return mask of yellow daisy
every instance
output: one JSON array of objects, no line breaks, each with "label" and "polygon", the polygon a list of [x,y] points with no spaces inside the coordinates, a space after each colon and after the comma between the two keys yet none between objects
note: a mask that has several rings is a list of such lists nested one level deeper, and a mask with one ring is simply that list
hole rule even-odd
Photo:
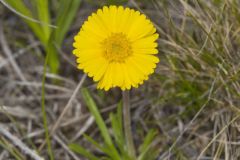
[{"label": "yellow daisy", "polygon": [[120,6],[106,6],[89,16],[87,21],[85,21],[80,31],[74,38],[75,42],[73,43],[74,49],[73,53],[77,58],[78,68],[83,70],[88,76],[93,77],[93,81],[98,82],[97,88],[108,90],[113,87],[119,87],[123,90],[133,87],[137,87],[145,80],[147,80],[149,75],[154,72],[154,69],[159,61],[159,59],[154,55],[158,53],[157,47],[158,45],[156,41],[159,36],[156,32],[155,28],[149,19],[138,11]]}]

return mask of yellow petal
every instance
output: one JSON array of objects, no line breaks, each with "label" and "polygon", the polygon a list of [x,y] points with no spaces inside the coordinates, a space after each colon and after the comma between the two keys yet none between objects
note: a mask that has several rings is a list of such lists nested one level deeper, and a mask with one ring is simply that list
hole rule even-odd
[{"label": "yellow petal", "polygon": [[89,17],[84,23],[78,34],[74,38],[73,46],[74,46],[73,54],[77,57],[78,68],[84,71],[90,77],[92,77],[95,82],[98,82],[97,88],[108,90],[113,87],[119,87],[123,90],[129,89],[132,87],[137,87],[148,79],[149,75],[154,72],[154,69],[159,61],[158,57],[153,55],[158,53],[156,40],[159,38],[155,28],[149,19],[138,11],[120,6],[112,6],[108,7],[106,6],[101,9],[99,9]]}]

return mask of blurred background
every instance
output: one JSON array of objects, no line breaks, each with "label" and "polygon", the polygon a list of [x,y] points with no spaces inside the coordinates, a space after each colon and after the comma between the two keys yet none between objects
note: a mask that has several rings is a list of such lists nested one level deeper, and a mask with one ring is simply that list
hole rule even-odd
[{"label": "blurred background", "polygon": [[[143,143],[146,136],[153,128],[156,132],[153,141],[154,155],[152,159],[193,160],[199,159],[204,160],[240,160],[240,62],[240,0],[176,0],[172,1],[164,0],[81,0],[0,0],[0,154],[0,160],[23,159],[38,159],[30,156],[26,148],[47,160],[52,159],[49,155],[49,140],[55,160],[81,160],[90,159],[69,149],[68,144],[72,143],[79,144],[97,157],[102,157],[103,153],[94,147],[83,135],[88,135],[101,144],[102,140],[99,129],[92,115],[88,110],[86,100],[80,92],[81,88],[87,88],[93,100],[99,109],[110,134],[114,136],[114,132],[111,128],[111,120],[108,114],[117,112],[117,107],[121,99],[121,92],[117,87],[107,92],[97,89],[91,78],[86,78],[82,72],[76,68],[75,58],[72,53],[73,37],[90,14],[105,5],[123,5],[140,11],[149,17],[156,27],[160,37],[158,41],[160,62],[157,67],[156,72],[149,77],[151,78],[138,88],[131,90],[131,103],[133,134],[136,147]],[[50,136],[46,134],[46,130],[50,132]],[[49,137],[48,141],[45,137]]]}]

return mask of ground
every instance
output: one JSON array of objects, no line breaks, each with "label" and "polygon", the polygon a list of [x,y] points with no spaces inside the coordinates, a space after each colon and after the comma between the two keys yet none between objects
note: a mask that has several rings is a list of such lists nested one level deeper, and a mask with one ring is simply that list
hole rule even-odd
[{"label": "ground", "polygon": [[[140,146],[151,129],[157,130],[153,141],[157,155],[155,159],[162,160],[167,159],[180,160],[197,159],[206,160],[210,159],[219,160],[240,160],[239,134],[240,130],[239,118],[240,92],[239,68],[240,48],[240,2],[236,0],[190,0],[186,1],[182,0],[171,1],[161,0],[140,1],[136,0],[124,1],[109,1],[107,3],[119,3],[140,11],[149,17],[156,27],[159,34],[158,47],[160,60],[155,71],[143,85],[130,91],[132,131],[136,148]],[[0,160],[21,159],[34,159],[31,154],[38,155],[50,160],[46,139],[46,127],[49,131],[52,151],[56,160],[74,160],[87,159],[81,155],[69,149],[68,145],[72,143],[79,144],[99,158],[104,155],[83,137],[84,133],[100,143],[104,143],[99,128],[88,108],[88,103],[81,92],[83,88],[87,89],[101,113],[111,135],[114,136],[114,132],[111,127],[110,113],[116,113],[118,105],[122,98],[120,89],[114,88],[107,92],[96,89],[96,85],[90,77],[85,77],[83,72],[76,68],[75,58],[72,52],[73,37],[79,30],[84,21],[92,12],[106,4],[104,1],[83,0],[77,8],[71,24],[66,31],[61,43],[56,41],[58,47],[54,50],[58,56],[58,61],[44,67],[44,63],[47,53],[47,43],[42,35],[37,35],[30,23],[34,23],[45,26],[38,22],[29,22],[13,7],[5,4],[10,3],[15,3],[11,0],[1,1],[0,10],[0,141]],[[57,0],[50,0],[49,9],[52,16],[50,23],[55,25],[57,14]],[[25,3],[27,7],[34,11],[34,5],[26,0]],[[42,89],[44,73],[46,68],[45,90]],[[54,68],[55,64],[59,64],[58,71]],[[60,29],[59,35],[65,29]],[[45,100],[41,98],[45,95]],[[70,15],[64,19],[68,19]]]}]

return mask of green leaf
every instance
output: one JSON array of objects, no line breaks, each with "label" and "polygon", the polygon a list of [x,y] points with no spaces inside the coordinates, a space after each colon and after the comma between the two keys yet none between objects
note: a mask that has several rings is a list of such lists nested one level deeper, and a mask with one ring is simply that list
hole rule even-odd
[{"label": "green leaf", "polygon": [[48,66],[50,67],[50,72],[53,73],[58,73],[59,66],[60,64],[59,59],[59,55],[57,54],[57,50],[55,44],[54,44],[52,39],[53,39],[52,35],[51,37],[48,44],[46,48],[46,51],[49,56]]},{"label": "green leaf", "polygon": [[138,160],[143,160],[147,159],[149,160],[154,159],[158,152],[159,151],[154,150],[152,147],[152,143],[157,134],[157,131],[153,129],[151,130],[150,130],[145,138],[143,143],[139,148],[140,155],[139,156]]},{"label": "green leaf", "polygon": [[40,22],[43,22],[40,24],[42,28],[45,35],[46,39],[49,39],[50,34],[51,30],[52,29],[48,26],[50,23],[49,16],[50,18],[48,4],[48,0],[35,0],[36,3],[35,3],[37,7],[38,17]]},{"label": "green leaf", "polygon": [[54,34],[55,38],[54,39],[57,45],[61,45],[62,42],[66,34],[69,29],[70,26],[77,12],[81,2],[81,0],[60,0],[60,6],[58,9],[57,14],[58,12],[56,21],[57,29],[54,30],[55,33]]},{"label": "green leaf", "polygon": [[13,11],[23,19],[29,26],[33,31],[35,34],[44,45],[46,45],[48,41],[48,40],[42,32],[43,32],[41,27],[40,27],[39,23],[34,22],[28,19],[33,19],[37,21],[33,16],[32,12],[27,8],[23,1],[19,0],[6,0],[6,5],[8,5],[9,9],[11,9]]},{"label": "green leaf", "polygon": [[114,157],[114,153],[113,155],[111,148],[108,147],[110,146],[100,146],[102,145],[97,142],[92,138],[84,134],[84,137],[95,146],[104,153],[110,157]]},{"label": "green leaf", "polygon": [[96,105],[94,101],[90,95],[87,89],[82,89],[82,94],[86,104],[87,104],[87,106],[90,111],[94,117],[99,128],[103,138],[104,138],[104,139],[106,143],[107,144],[111,145],[113,144],[110,136],[108,132],[108,130],[105,124],[103,119],[100,114],[99,110],[98,110]]},{"label": "green leaf", "polygon": [[90,95],[87,89],[85,88],[86,89],[82,89],[82,94],[86,104],[87,104],[88,108],[89,109],[91,113],[94,117],[98,126],[102,136],[107,146],[108,146],[112,153],[114,160],[121,160],[121,159],[113,143],[107,128],[102,117],[101,116],[99,111],[94,101]]},{"label": "green leaf", "polygon": [[69,147],[71,150],[84,156],[90,160],[99,160],[99,158],[98,158],[91,153],[81,146],[76,144],[70,144]]},{"label": "green leaf", "polygon": [[57,11],[57,15],[56,24],[57,28],[55,28],[52,32],[51,36],[49,40],[47,51],[50,55],[49,59],[49,63],[50,69],[52,73],[58,73],[59,65],[59,57],[57,53],[58,53],[56,47],[61,47],[63,40],[66,34],[69,29],[70,25],[71,25],[75,15],[76,15],[78,9],[81,2],[81,0],[60,0],[60,5]]},{"label": "green leaf", "polygon": [[[52,29],[50,25],[51,21],[50,19],[49,2],[48,0],[35,0],[30,3],[35,7],[31,11],[24,3],[22,0],[6,0],[6,5],[12,10],[23,18],[23,19],[29,26],[44,46],[46,53],[49,54],[49,62],[48,64],[52,73],[58,73],[59,67],[59,58],[56,46],[60,48],[64,38],[76,14],[80,4],[82,0],[59,0],[59,7],[57,13],[56,24],[57,28]],[[37,14],[37,17],[32,16]],[[31,19],[35,21],[31,21]],[[36,8],[36,13],[35,11]]]},{"label": "green leaf", "polygon": [[123,131],[122,118],[122,103],[119,103],[118,105],[118,109],[117,114],[115,114],[111,113],[110,116],[111,123],[112,125],[113,135],[118,146],[121,151],[125,150],[124,149],[124,146],[125,144]]},{"label": "green leaf", "polygon": [[144,152],[146,150],[148,150],[146,149],[150,146],[148,145],[152,145],[151,144],[157,134],[157,131],[153,129],[149,131],[145,138],[143,143],[140,147],[140,149],[139,147],[140,152]]},{"label": "green leaf", "polygon": [[106,149],[102,146],[100,146],[102,145],[97,142],[92,138],[87,135],[84,134],[84,138],[85,138],[90,142],[96,147],[103,152],[106,152],[107,154],[107,149]]}]

